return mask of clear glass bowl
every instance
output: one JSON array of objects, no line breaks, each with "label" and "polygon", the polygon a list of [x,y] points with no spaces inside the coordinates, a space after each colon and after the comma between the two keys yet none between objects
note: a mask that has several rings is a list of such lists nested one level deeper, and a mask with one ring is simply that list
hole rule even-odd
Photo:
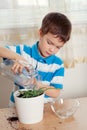
[{"label": "clear glass bowl", "polygon": [[56,99],[55,101],[51,103],[51,108],[54,113],[60,118],[62,119],[66,119],[72,116],[73,116],[73,115],[77,110],[79,106],[80,103],[79,102],[77,99],[65,99],[59,98],[61,99]]}]

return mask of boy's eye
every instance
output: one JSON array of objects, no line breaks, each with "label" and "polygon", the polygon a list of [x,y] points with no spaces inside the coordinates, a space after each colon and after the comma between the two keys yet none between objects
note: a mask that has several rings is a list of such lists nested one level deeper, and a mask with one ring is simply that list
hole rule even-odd
[{"label": "boy's eye", "polygon": [[48,41],[47,42],[50,46],[50,42]]},{"label": "boy's eye", "polygon": [[[46,42],[50,45],[54,45],[49,41]],[[56,46],[57,49],[60,49],[62,47]]]},{"label": "boy's eye", "polygon": [[50,45],[52,45],[52,43],[48,41],[46,42]]},{"label": "boy's eye", "polygon": [[58,49],[60,49],[60,47],[55,47]]}]

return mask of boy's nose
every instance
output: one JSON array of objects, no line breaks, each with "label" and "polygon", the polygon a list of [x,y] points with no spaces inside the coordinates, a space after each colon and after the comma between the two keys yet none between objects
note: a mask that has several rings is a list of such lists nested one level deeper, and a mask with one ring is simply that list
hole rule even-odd
[{"label": "boy's nose", "polygon": [[56,47],[51,47],[50,50],[52,52],[54,52],[55,48]]}]

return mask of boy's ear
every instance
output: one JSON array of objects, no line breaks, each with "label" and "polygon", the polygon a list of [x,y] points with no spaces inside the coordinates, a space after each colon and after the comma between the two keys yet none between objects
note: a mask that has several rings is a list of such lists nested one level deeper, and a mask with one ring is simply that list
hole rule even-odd
[{"label": "boy's ear", "polygon": [[38,32],[40,38],[41,37],[43,36],[42,31],[40,28]]}]

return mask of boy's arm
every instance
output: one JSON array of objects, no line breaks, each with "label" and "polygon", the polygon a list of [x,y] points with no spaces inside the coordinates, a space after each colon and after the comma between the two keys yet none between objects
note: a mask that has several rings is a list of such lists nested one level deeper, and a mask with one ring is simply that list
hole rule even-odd
[{"label": "boy's arm", "polygon": [[21,59],[21,60],[25,58],[21,58],[23,57],[18,54],[14,52],[9,49],[4,47],[0,47],[0,57],[5,58],[7,58],[13,60],[17,60]]},{"label": "boy's arm", "polygon": [[44,88],[44,91],[46,89],[45,93],[48,97],[49,96],[53,98],[57,98],[59,96],[61,89],[58,89],[53,86],[46,85],[41,83],[41,82],[36,81],[36,83],[39,89],[40,88]]},{"label": "boy's arm", "polygon": [[4,47],[0,47],[0,57],[3,58],[7,58],[15,61],[14,65],[11,67],[13,68],[11,68],[14,73],[21,72],[22,72],[22,70],[24,66],[18,62],[21,61],[27,61],[24,59],[25,58],[20,55],[14,52],[9,49]]}]

